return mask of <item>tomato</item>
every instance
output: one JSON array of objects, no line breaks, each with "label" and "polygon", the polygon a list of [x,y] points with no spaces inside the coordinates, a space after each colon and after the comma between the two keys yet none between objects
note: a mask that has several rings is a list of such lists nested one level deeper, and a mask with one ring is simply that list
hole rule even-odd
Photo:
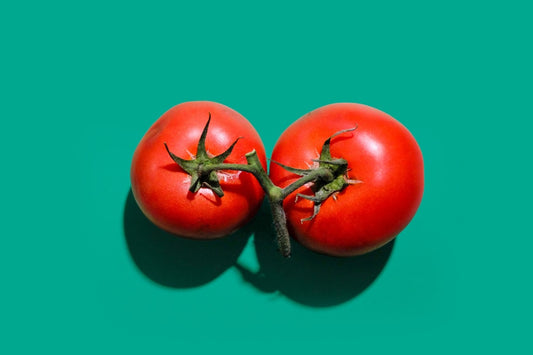
[{"label": "tomato", "polygon": [[347,187],[328,198],[321,204],[318,214],[309,220],[314,211],[314,202],[295,194],[314,195],[310,184],[304,185],[285,199],[284,203],[289,231],[303,245],[317,252],[337,256],[350,256],[363,254],[378,248],[396,237],[408,224],[414,216],[422,199],[424,180],[422,153],[412,134],[399,122],[384,112],[364,105],[351,103],[336,103],[319,108],[303,116],[285,130],[274,147],[270,169],[270,177],[275,184],[283,188],[300,177],[273,162],[300,169],[307,169],[315,165],[322,147],[326,139],[341,130],[357,127],[354,131],[340,134],[331,140],[330,150],[332,158],[342,158],[349,162],[345,180],[351,182]]},{"label": "tomato", "polygon": [[191,177],[169,155],[164,144],[177,156],[189,160],[196,154],[199,140],[207,121],[211,117],[205,143],[208,156],[216,156],[227,150],[235,140],[242,136],[231,153],[223,162],[231,163],[246,164],[245,154],[255,149],[263,167],[266,168],[266,158],[263,143],[252,125],[239,113],[221,104],[205,101],[181,103],[166,112],[151,126],[138,145],[134,153],[130,171],[132,192],[141,210],[154,224],[167,231],[180,236],[199,239],[211,239],[229,235],[245,224],[258,210],[265,194],[258,182],[250,173],[237,171],[218,171],[217,173],[224,196],[220,197],[207,187],[201,187],[196,193],[189,191]]}]

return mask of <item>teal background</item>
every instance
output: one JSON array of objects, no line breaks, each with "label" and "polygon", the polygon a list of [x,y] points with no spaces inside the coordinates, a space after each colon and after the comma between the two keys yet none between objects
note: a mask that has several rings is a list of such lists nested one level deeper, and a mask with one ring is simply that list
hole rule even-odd
[{"label": "teal background", "polygon": [[[521,1],[361,2],[186,2],[30,2],[0,4],[0,107],[2,140],[0,282],[0,352],[7,354],[60,353],[241,353],[304,352],[308,354],[333,353],[531,353],[532,292],[531,281],[531,168],[532,100],[531,8]],[[424,199],[414,220],[392,245],[364,259],[342,261],[315,255],[300,248],[289,264],[267,251],[271,234],[267,217],[259,217],[240,234],[215,246],[173,240],[146,223],[129,199],[129,166],[135,146],[154,120],[175,104],[192,100],[212,100],[228,105],[248,118],[260,133],[269,154],[282,131],[303,113],[332,102],[359,102],[379,108],[401,121],[416,136],[425,157],[426,185]]]}]

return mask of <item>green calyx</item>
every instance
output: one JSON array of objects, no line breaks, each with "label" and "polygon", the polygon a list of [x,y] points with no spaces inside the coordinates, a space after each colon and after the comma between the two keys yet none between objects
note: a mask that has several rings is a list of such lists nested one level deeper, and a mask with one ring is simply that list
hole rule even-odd
[{"label": "green calyx", "polygon": [[315,160],[316,166],[308,169],[299,169],[286,166],[280,163],[274,162],[290,172],[301,177],[282,189],[272,182],[267,173],[263,168],[255,150],[245,154],[247,164],[223,163],[230,154],[240,138],[236,139],[227,150],[216,156],[210,156],[206,149],[206,139],[211,118],[211,112],[198,142],[196,155],[189,160],[181,158],[172,153],[166,143],[163,143],[170,157],[187,173],[191,176],[190,192],[195,193],[203,187],[211,189],[217,196],[222,197],[224,193],[221,187],[217,171],[222,170],[240,171],[252,174],[264,190],[271,207],[273,222],[276,231],[278,247],[282,255],[288,258],[291,254],[291,246],[289,233],[287,228],[285,212],[283,208],[283,202],[289,195],[308,183],[312,183],[313,195],[297,194],[297,198],[308,199],[314,203],[313,214],[309,217],[302,219],[302,223],[313,219],[319,212],[322,203],[330,197],[336,200],[336,193],[343,190],[348,185],[362,182],[357,180],[350,180],[346,175],[349,169],[347,160],[340,158],[333,158],[330,151],[331,140],[338,135],[355,130],[357,127],[340,131],[328,138],[324,143],[319,158]]},{"label": "green calyx", "polygon": [[325,141],[322,148],[319,159],[313,160],[314,162],[318,163],[318,167],[307,169],[297,169],[275,162],[279,165],[290,172],[302,176],[307,176],[311,175],[315,176],[312,187],[313,195],[306,195],[298,193],[296,198],[303,198],[312,201],[314,204],[313,214],[309,217],[302,219],[301,222],[310,221],[318,214],[322,203],[330,197],[336,198],[336,193],[341,192],[346,186],[362,182],[358,180],[352,180],[347,177],[348,167],[348,162],[342,158],[332,158],[330,148],[331,140],[338,135],[348,132],[354,131],[357,127],[344,130],[337,132]]},{"label": "green calyx", "polygon": [[235,145],[239,141],[240,137],[235,140],[226,151],[214,157],[210,157],[206,149],[205,143],[209,126],[211,119],[211,113],[209,113],[209,117],[198,142],[196,156],[189,160],[181,158],[172,153],[166,143],[163,144],[171,158],[186,172],[191,176],[191,182],[189,190],[194,193],[198,192],[201,187],[205,187],[211,189],[217,196],[222,197],[224,193],[220,185],[220,182],[216,170],[209,168],[212,166],[216,166],[222,164],[226,158],[230,155]]}]

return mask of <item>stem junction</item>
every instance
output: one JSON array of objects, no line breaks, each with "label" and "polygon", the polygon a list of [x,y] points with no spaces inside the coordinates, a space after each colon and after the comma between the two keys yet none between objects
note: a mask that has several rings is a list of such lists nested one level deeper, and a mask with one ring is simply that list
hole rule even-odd
[{"label": "stem junction", "polygon": [[301,220],[301,222],[309,221],[316,217],[320,210],[321,204],[330,197],[336,198],[335,194],[351,184],[360,183],[360,180],[351,180],[347,178],[348,164],[345,159],[332,157],[330,151],[331,139],[338,135],[355,130],[357,127],[339,131],[327,139],[323,144],[319,159],[313,161],[319,163],[317,167],[306,169],[299,169],[287,166],[277,162],[273,162],[290,172],[300,176],[300,178],[284,188],[280,188],[274,184],[262,166],[255,150],[245,154],[247,164],[236,164],[224,163],[225,159],[230,155],[239,138],[234,141],[226,151],[214,157],[208,155],[205,145],[208,129],[211,119],[211,112],[198,143],[196,156],[189,160],[181,158],[172,153],[166,143],[163,143],[170,157],[186,172],[191,176],[191,184],[189,190],[195,194],[202,187],[209,188],[221,198],[224,194],[217,174],[217,170],[231,170],[249,172],[255,177],[265,192],[270,204],[278,247],[281,254],[286,257],[290,257],[291,251],[290,236],[287,228],[286,217],[283,207],[283,202],[285,198],[298,189],[308,183],[312,182],[312,195],[297,194],[297,198],[308,199],[314,203],[313,215]]}]

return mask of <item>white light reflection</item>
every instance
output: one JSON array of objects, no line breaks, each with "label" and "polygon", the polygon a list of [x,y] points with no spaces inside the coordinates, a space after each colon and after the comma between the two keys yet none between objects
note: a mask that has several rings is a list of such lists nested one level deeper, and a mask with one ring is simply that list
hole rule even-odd
[{"label": "white light reflection", "polygon": [[363,146],[367,148],[368,152],[376,159],[378,159],[378,160],[382,158],[384,153],[384,149],[380,142],[373,139],[373,137],[365,133],[364,133],[359,136],[359,139],[364,142]]},{"label": "white light reflection", "polygon": [[[359,137],[363,144],[362,145],[365,149],[365,153],[371,157],[375,162],[379,162],[386,159],[384,146],[377,140],[375,140],[373,136],[365,133],[362,133]],[[372,180],[376,183],[380,182],[384,176],[385,172],[383,169],[384,164],[377,163],[372,170]]]}]

